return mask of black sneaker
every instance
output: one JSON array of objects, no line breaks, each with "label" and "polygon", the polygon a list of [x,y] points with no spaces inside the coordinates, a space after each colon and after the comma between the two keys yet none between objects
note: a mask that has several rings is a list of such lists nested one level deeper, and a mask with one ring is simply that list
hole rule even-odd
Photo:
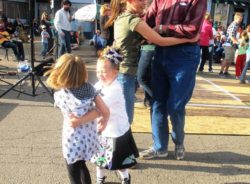
[{"label": "black sneaker", "polygon": [[223,72],[221,70],[219,73],[219,76],[223,76]]},{"label": "black sneaker", "polygon": [[175,156],[176,160],[183,160],[185,156],[185,149],[183,145],[176,145],[175,148]]},{"label": "black sneaker", "polygon": [[123,179],[121,184],[131,184],[131,177],[129,173],[129,178],[127,178]]},{"label": "black sneaker", "polygon": [[106,176],[102,177],[104,178],[97,178],[96,184],[105,184],[105,182]]}]

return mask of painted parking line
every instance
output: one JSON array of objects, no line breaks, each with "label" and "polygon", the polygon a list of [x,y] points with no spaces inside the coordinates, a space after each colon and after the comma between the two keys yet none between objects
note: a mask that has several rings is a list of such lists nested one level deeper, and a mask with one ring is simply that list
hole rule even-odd
[{"label": "painted parking line", "polygon": [[238,109],[250,109],[250,106],[238,105],[228,105],[212,104],[208,104],[192,103],[188,103],[187,106],[198,107],[210,107],[219,108],[223,108]]},{"label": "painted parking line", "polygon": [[242,102],[241,99],[234,95],[228,91],[221,87],[209,80],[205,78],[200,76],[200,78],[213,86],[220,91],[229,96],[233,99],[239,102]]}]

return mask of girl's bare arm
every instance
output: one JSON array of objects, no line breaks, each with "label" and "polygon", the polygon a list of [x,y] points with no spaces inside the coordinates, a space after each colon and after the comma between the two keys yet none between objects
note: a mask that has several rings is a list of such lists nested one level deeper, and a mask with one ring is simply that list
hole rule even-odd
[{"label": "girl's bare arm", "polygon": [[140,21],[135,28],[135,31],[139,33],[146,39],[150,42],[151,42],[157,45],[164,46],[169,46],[176,45],[184,43],[193,42],[197,42],[199,39],[199,35],[198,35],[194,38],[190,39],[184,38],[166,37],[163,37],[150,27],[147,25],[145,21]]}]

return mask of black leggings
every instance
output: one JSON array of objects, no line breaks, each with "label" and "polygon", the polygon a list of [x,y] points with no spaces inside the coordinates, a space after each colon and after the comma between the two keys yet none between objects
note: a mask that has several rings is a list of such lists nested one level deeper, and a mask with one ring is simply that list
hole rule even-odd
[{"label": "black leggings", "polygon": [[88,168],[87,168],[84,160],[80,160],[72,164],[66,164],[67,166],[68,173],[71,184],[92,184],[90,174]]}]

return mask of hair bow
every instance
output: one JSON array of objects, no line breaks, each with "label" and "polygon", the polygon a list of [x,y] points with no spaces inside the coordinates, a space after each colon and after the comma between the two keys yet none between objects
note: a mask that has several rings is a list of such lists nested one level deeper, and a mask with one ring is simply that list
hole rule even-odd
[{"label": "hair bow", "polygon": [[112,62],[117,65],[123,60],[123,56],[120,54],[119,54],[118,50],[117,50],[113,48],[109,49],[111,50],[108,50],[104,56],[106,58],[111,62]]}]

